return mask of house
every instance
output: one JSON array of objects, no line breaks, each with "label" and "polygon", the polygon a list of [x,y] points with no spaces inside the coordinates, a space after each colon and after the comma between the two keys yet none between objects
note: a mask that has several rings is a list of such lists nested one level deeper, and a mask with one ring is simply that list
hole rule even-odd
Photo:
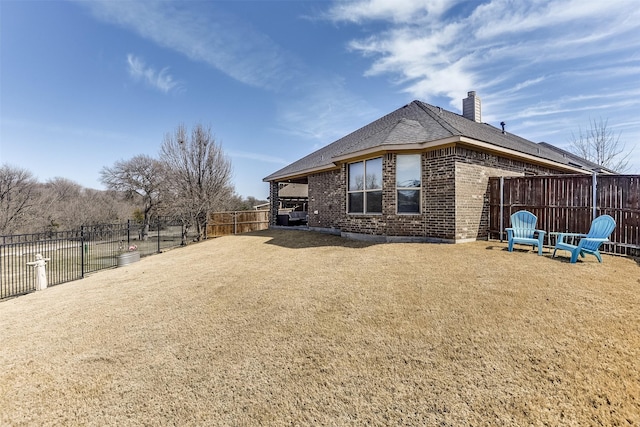
[{"label": "house", "polygon": [[597,165],[545,143],[538,144],[505,131],[504,121],[501,129],[481,122],[481,98],[471,91],[463,101],[462,115],[419,101],[414,101],[275,172],[263,179],[270,184],[271,222],[275,226],[283,190],[292,185],[305,185],[307,190],[307,200],[297,199],[300,205],[306,206],[309,229],[378,241],[463,242],[486,238],[488,234],[488,177],[495,176],[589,174],[601,168]]}]

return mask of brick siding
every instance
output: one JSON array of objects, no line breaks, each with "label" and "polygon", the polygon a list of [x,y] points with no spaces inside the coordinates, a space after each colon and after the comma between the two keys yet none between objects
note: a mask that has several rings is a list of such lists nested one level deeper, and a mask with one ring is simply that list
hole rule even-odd
[{"label": "brick siding", "polygon": [[[308,179],[309,189],[309,227],[336,230],[349,234],[403,237],[413,237],[436,241],[463,241],[487,238],[488,233],[489,213],[488,180],[490,176],[509,176],[530,174],[541,175],[562,173],[547,168],[474,150],[458,145],[422,152],[422,198],[421,215],[397,214],[396,185],[396,154],[388,153],[383,155],[383,183],[382,214],[346,214],[347,166],[343,163],[339,169],[310,175]],[[277,210],[277,183],[271,183],[272,213]]]},{"label": "brick siding", "polygon": [[490,176],[520,176],[525,174],[545,175],[556,174],[560,172],[543,167],[497,156],[487,153],[480,152],[462,147],[456,147],[455,158],[455,240],[460,241],[482,239],[488,238],[489,220],[489,201],[488,182]]},{"label": "brick siding", "polygon": [[277,218],[279,207],[278,184],[277,182],[272,181],[268,184],[270,184],[270,194],[269,198],[270,202],[270,225],[277,225]]},{"label": "brick siding", "polygon": [[308,179],[309,196],[308,209],[309,218],[308,225],[312,227],[335,229],[340,229],[344,221],[346,209],[346,166],[342,165],[342,169],[310,175]]},{"label": "brick siding", "polygon": [[455,240],[455,147],[451,146],[423,153],[423,214],[425,218],[427,237],[446,240]]}]

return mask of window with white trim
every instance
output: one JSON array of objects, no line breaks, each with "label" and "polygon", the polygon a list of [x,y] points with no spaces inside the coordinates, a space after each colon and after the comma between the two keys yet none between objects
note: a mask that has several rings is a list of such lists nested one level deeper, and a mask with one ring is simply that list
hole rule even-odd
[{"label": "window with white trim", "polygon": [[420,213],[421,187],[421,154],[411,154],[409,155],[396,155],[396,178],[397,200],[397,213]]},{"label": "window with white trim", "polygon": [[382,157],[372,159],[348,164],[348,190],[347,188],[348,213],[382,213]]}]

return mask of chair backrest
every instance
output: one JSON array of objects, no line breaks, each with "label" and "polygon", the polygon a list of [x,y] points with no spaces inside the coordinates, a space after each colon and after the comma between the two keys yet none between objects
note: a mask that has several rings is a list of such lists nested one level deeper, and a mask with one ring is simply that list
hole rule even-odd
[{"label": "chair backrest", "polygon": [[[602,215],[593,220],[591,225],[589,233],[587,235],[588,238],[608,238],[614,230],[616,225],[614,220],[611,216],[607,215]],[[583,245],[584,249],[594,250],[598,249],[601,243],[599,242],[588,242]]]},{"label": "chair backrest", "polygon": [[531,238],[533,237],[537,222],[537,217],[530,212],[523,210],[518,211],[511,215],[511,228],[513,228],[514,237],[519,238]]}]

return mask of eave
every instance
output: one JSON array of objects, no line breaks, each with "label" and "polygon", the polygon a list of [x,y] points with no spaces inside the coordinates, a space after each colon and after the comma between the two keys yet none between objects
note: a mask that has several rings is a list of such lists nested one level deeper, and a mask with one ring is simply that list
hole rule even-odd
[{"label": "eave", "polygon": [[502,156],[563,171],[581,174],[592,174],[590,170],[558,162],[515,150],[502,147],[489,143],[462,136],[452,136],[447,138],[420,143],[402,144],[386,144],[330,158],[332,163],[298,171],[293,174],[288,174],[272,177],[264,182],[275,181],[283,181],[300,178],[313,174],[337,169],[341,163],[391,152],[406,152],[411,151],[415,152],[430,151],[435,149],[458,145],[466,146],[484,152],[488,152]]}]

